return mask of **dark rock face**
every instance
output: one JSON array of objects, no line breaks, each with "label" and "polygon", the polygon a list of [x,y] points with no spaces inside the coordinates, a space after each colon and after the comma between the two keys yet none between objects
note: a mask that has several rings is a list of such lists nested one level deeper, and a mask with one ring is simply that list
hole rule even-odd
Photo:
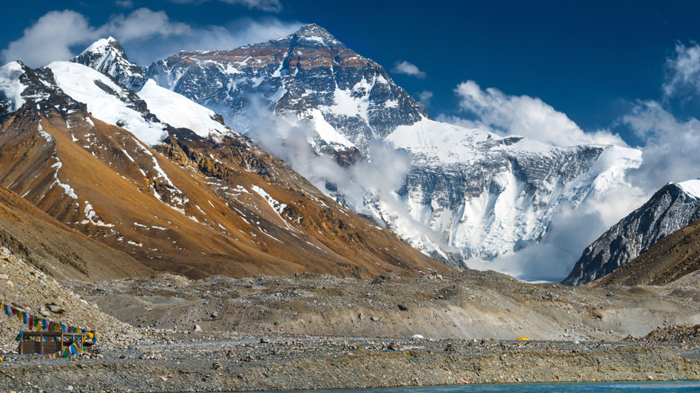
[{"label": "dark rock face", "polygon": [[684,227],[700,218],[700,198],[688,193],[679,185],[671,183],[656,192],[649,201],[616,224],[594,242],[586,248],[570,274],[562,283],[566,285],[582,285],[607,275],[636,257],[666,236]]},{"label": "dark rock face", "polygon": [[[85,104],[76,101],[62,91],[56,84],[53,73],[50,68],[42,68],[33,70],[20,62],[16,62],[18,71],[15,76],[16,80],[23,88],[20,96],[24,101],[24,105],[32,108],[42,114],[47,114],[51,110],[56,110],[64,116],[76,110],[83,110],[86,108]],[[8,114],[13,111],[13,105],[16,105],[10,97],[7,97],[4,91],[0,89],[0,116]]]},{"label": "dark rock face", "polygon": [[361,56],[338,41],[324,29],[316,25],[306,25],[294,34],[280,39],[230,50],[185,52],[154,63],[148,68],[147,76],[156,80],[159,84],[210,108],[224,108],[225,114],[232,119],[234,127],[245,131],[251,123],[251,117],[256,105],[261,105],[279,114],[289,113],[305,118],[321,116],[336,130],[361,149],[372,139],[385,137],[399,125],[409,125],[429,116],[425,108],[394,83],[383,68],[371,60]]}]

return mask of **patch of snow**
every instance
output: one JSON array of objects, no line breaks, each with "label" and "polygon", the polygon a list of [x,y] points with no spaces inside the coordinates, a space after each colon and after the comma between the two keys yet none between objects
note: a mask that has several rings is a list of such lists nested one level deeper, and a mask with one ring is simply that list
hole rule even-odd
[{"label": "patch of snow", "polygon": [[684,192],[700,200],[700,179],[691,180],[682,182],[677,184]]},{"label": "patch of snow", "polygon": [[367,89],[364,94],[358,97],[354,95],[352,90],[344,90],[336,87],[334,94],[334,105],[330,106],[320,107],[324,112],[327,111],[335,115],[354,117],[359,116],[368,122],[369,92]]},{"label": "patch of snow", "polygon": [[12,103],[9,109],[10,113],[19,109],[25,102],[21,95],[26,87],[19,80],[24,71],[21,66],[20,63],[15,61],[0,67],[0,89],[4,94]]},{"label": "patch of snow", "polygon": [[53,142],[54,140],[54,138],[42,128],[41,122],[39,122],[38,126],[38,130],[39,134],[43,137],[49,142]]},{"label": "patch of snow", "polygon": [[99,218],[93,209],[92,205],[86,199],[85,204],[84,213],[87,219],[81,220],[81,224],[85,225],[86,224],[91,224],[97,226],[104,227],[108,227],[110,228],[115,226],[112,224],[108,224]]},{"label": "patch of snow", "polygon": [[58,185],[64,189],[64,193],[74,199],[79,199],[73,188],[67,184],[62,183],[58,177],[58,173],[61,167],[62,167],[62,163],[59,158],[54,156],[54,158],[58,161],[50,167],[56,169],[54,173],[55,180],[49,188],[53,188],[54,185]]},{"label": "patch of snow", "polygon": [[232,132],[229,128],[213,119],[216,113],[177,93],[171,91],[159,86],[154,80],[149,79],[138,94],[142,100],[146,102],[150,111],[157,116],[160,120],[165,122],[176,128],[186,128],[191,130],[200,136],[206,137],[212,134],[228,134]]},{"label": "patch of snow", "polygon": [[315,36],[304,36],[300,39],[313,42],[318,43],[322,45],[326,45],[326,42],[324,38],[323,37]]},{"label": "patch of snow", "polygon": [[68,95],[77,101],[87,104],[88,111],[95,117],[109,124],[122,127],[134,134],[137,138],[150,145],[158,144],[168,135],[162,123],[146,121],[139,112],[128,107],[120,98],[101,89],[95,82],[98,81],[112,90],[117,94],[126,94],[123,88],[114,83],[110,77],[81,64],[65,62],[53,62],[48,66],[53,72],[58,86]]},{"label": "patch of snow", "polygon": [[321,111],[317,109],[312,109],[312,117],[310,121],[314,129],[318,134],[321,139],[329,143],[335,143],[350,147],[356,146],[334,128],[325,120]]},{"label": "patch of snow", "polygon": [[281,214],[287,205],[278,201],[270,196],[266,191],[254,184],[251,188],[257,193],[264,198],[273,209],[279,214]]}]

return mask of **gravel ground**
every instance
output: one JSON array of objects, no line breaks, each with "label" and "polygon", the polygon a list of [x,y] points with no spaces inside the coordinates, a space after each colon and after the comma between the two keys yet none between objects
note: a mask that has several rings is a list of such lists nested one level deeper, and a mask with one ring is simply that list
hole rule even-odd
[{"label": "gravel ground", "polygon": [[[96,329],[101,336],[96,351],[67,359],[30,361],[13,354],[15,334],[22,328],[14,319],[0,321],[0,352],[9,353],[10,361],[0,363],[0,392],[94,392],[143,392],[295,390],[479,383],[577,381],[700,380],[700,343],[693,337],[698,329],[678,326],[693,326],[700,322],[700,296],[694,287],[680,288],[572,288],[554,284],[527,284],[497,273],[471,271],[448,277],[429,275],[419,278],[402,278],[387,273],[369,281],[308,274],[291,277],[258,276],[244,279],[213,277],[195,281],[169,274],[146,278],[96,282],[58,282],[4,251],[0,258],[0,300],[28,311],[47,314],[49,319]],[[46,310],[49,302],[62,307],[61,314]],[[515,341],[525,335],[534,341]],[[426,337],[411,339],[416,333]]]},{"label": "gravel ground", "polygon": [[37,361],[11,361],[0,364],[0,385],[4,391],[158,392],[320,389],[480,383],[584,381],[700,380],[700,360],[700,349],[698,345],[674,344],[651,346],[637,342],[583,342],[423,339],[399,340],[353,338],[265,335],[211,335],[203,333],[184,334],[171,331],[146,329],[141,332],[144,338],[132,345],[103,345],[98,348],[99,355],[87,354],[69,359]]}]

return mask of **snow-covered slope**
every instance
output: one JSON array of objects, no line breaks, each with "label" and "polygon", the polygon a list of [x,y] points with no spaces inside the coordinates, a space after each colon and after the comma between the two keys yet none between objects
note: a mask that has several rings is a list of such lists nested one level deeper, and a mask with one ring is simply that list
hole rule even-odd
[{"label": "snow-covered slope", "polygon": [[151,113],[155,114],[160,120],[167,123],[176,128],[186,128],[191,130],[200,136],[205,137],[211,134],[216,135],[231,133],[232,131],[223,124],[223,119],[216,113],[178,94],[157,85],[155,81],[149,79],[138,93],[138,96],[146,102]]},{"label": "snow-covered slope", "polygon": [[145,103],[132,91],[124,88],[102,73],[82,65],[68,62],[54,62],[48,65],[53,72],[57,84],[64,92],[77,101],[86,103],[88,111],[95,117],[109,124],[125,128],[131,132],[138,138],[147,144],[154,145],[167,136],[166,125],[148,113]]},{"label": "snow-covered slope", "polygon": [[[428,120],[424,120],[412,126],[399,127],[385,139],[396,147],[410,152],[414,155],[413,166],[400,193],[401,200],[407,205],[412,217],[423,225],[442,235],[442,239],[465,259],[476,257],[488,259],[516,251],[540,240],[546,234],[553,215],[564,204],[575,207],[592,194],[603,193],[611,187],[624,183],[624,170],[640,165],[641,155],[638,150],[601,146],[553,147],[519,137],[504,138],[484,131],[467,129]],[[431,249],[423,240],[411,239],[412,243],[420,245],[421,249]],[[402,233],[401,227],[396,227],[397,232]]]},{"label": "snow-covered slope", "polygon": [[700,180],[692,180],[680,183],[669,183],[653,195],[643,206],[626,216],[586,248],[569,275],[562,283],[569,285],[582,285],[607,275],[619,267],[626,264],[663,238],[695,221],[700,218]]},{"label": "snow-covered slope", "polygon": [[21,95],[25,88],[25,86],[20,82],[20,78],[25,72],[22,64],[18,62],[10,62],[0,68],[0,114],[5,113],[13,112],[23,105],[25,102]]},{"label": "snow-covered slope", "polygon": [[225,134],[233,132],[222,123],[223,119],[214,112],[180,95],[159,86],[150,79],[138,93],[125,88],[109,77],[102,73],[82,65],[70,62],[53,62],[48,67],[53,72],[57,85],[68,95],[77,101],[87,103],[87,109],[95,117],[107,123],[127,129],[144,142],[153,146],[168,136],[166,129],[168,125],[177,128],[187,128],[204,138],[212,134]]},{"label": "snow-covered slope", "polygon": [[696,199],[700,199],[700,180],[696,179],[694,180],[690,180],[675,184],[679,187],[689,196],[696,198]]}]

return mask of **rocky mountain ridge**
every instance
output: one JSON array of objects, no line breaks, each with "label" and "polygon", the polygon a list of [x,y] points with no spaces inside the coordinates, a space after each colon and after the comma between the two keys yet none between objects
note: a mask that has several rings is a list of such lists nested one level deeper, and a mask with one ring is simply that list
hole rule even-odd
[{"label": "rocky mountain ridge", "polygon": [[700,221],[696,220],[687,226],[680,229],[659,240],[638,256],[610,273],[588,284],[597,287],[616,286],[662,286],[679,289],[679,293],[694,294],[700,286]]},{"label": "rocky mountain ridge", "polygon": [[612,227],[594,242],[586,248],[570,274],[562,283],[568,285],[582,285],[605,276],[639,256],[663,238],[687,226],[700,218],[700,181],[694,180],[680,183],[669,183],[658,191],[641,207],[631,213]]}]

